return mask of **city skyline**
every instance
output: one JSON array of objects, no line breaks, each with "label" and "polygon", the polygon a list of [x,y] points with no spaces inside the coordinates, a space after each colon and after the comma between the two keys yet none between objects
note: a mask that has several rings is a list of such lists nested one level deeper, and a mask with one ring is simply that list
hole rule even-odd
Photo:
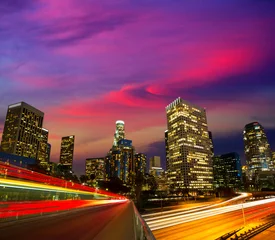
[{"label": "city skyline", "polygon": [[[148,153],[148,157],[155,155],[161,155],[163,163],[165,155],[164,132],[166,128],[165,106],[179,96],[188,101],[207,109],[209,129],[213,134],[215,154],[237,151],[244,162],[242,133],[243,127],[250,122],[257,121],[265,128],[271,148],[275,150],[275,115],[273,107],[275,84],[275,72],[273,66],[275,61],[274,42],[274,3],[270,1],[246,1],[240,5],[238,1],[214,1],[206,6],[195,3],[186,3],[164,0],[136,5],[130,2],[126,4],[106,3],[98,3],[94,5],[85,0],[82,5],[72,0],[65,3],[53,1],[34,2],[22,0],[20,4],[5,5],[0,11],[2,17],[0,25],[4,37],[0,36],[0,51],[1,55],[0,78],[1,99],[0,104],[0,139],[2,134],[7,106],[16,102],[24,101],[45,112],[44,127],[49,130],[49,142],[52,146],[51,160],[57,162],[59,158],[61,138],[73,132],[76,136],[74,163],[75,170],[84,172],[85,158],[104,156],[113,140],[113,123],[120,118],[127,124],[127,138],[132,139],[138,152]],[[60,10],[65,8],[66,16]]]}]

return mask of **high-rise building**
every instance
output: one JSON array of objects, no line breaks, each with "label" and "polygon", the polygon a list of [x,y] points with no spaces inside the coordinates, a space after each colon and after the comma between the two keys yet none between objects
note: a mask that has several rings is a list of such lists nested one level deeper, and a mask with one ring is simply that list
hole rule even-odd
[{"label": "high-rise building", "polygon": [[133,178],[135,174],[134,163],[134,149],[132,145],[132,140],[122,139],[117,142],[117,147],[111,149],[109,153],[106,157],[106,176],[108,179],[116,177],[120,179],[123,183],[127,185],[131,185],[133,182]]},{"label": "high-rise building", "polygon": [[152,167],[161,167],[161,160],[160,156],[154,156],[150,158],[149,161],[149,168],[151,171]]},{"label": "high-rise building", "polygon": [[166,130],[165,133],[165,146],[166,154],[165,152],[166,156],[166,169],[169,169],[168,163],[169,161],[168,162],[169,157],[169,153],[168,142],[168,130]]},{"label": "high-rise building", "polygon": [[4,129],[2,137],[1,147],[3,152],[25,157],[30,158],[38,159],[39,145],[41,139],[44,113],[30,105],[24,102],[20,102],[8,106]]},{"label": "high-rise building", "polygon": [[223,187],[227,187],[235,189],[239,189],[241,186],[242,176],[242,172],[240,158],[238,154],[234,152],[230,153],[212,157],[213,158],[213,165],[214,183],[214,187],[216,188]]},{"label": "high-rise building", "polygon": [[214,145],[213,141],[212,132],[210,131],[208,131],[210,142],[210,149],[212,153],[212,158],[214,155]]},{"label": "high-rise building", "polygon": [[213,189],[213,171],[209,136],[205,109],[194,105],[185,101],[180,98],[178,98],[166,107],[168,132],[168,150],[169,154],[168,165],[168,179],[175,188],[181,188],[186,189],[190,192],[195,194],[199,191],[204,191],[206,192]]},{"label": "high-rise building", "polygon": [[46,160],[49,164],[50,160],[51,148],[51,144],[47,143],[46,157],[47,160]]},{"label": "high-rise building", "polygon": [[87,159],[86,160],[86,176],[92,180],[100,181],[104,181],[105,179],[105,159],[103,158],[89,158]]},{"label": "high-rise building", "polygon": [[253,122],[246,125],[243,134],[246,161],[248,168],[249,181],[255,179],[258,172],[261,171],[273,170],[274,168],[272,158],[272,153],[264,129],[260,123],[256,122]]},{"label": "high-rise building", "polygon": [[62,137],[61,146],[60,158],[60,162],[64,167],[65,165],[68,169],[72,169],[73,162],[74,146],[75,136],[71,135],[71,136]]},{"label": "high-rise building", "polygon": [[118,146],[119,139],[120,140],[125,138],[125,127],[124,123],[125,125],[124,121],[120,120],[116,121],[116,130],[114,136],[114,141],[113,146]]},{"label": "high-rise building", "polygon": [[134,154],[134,164],[135,174],[141,173],[143,176],[146,172],[146,164],[147,156],[143,153],[138,153]]},{"label": "high-rise building", "polygon": [[47,150],[48,138],[48,133],[49,133],[47,129],[43,128],[42,127],[42,131],[40,137],[39,146],[38,155],[37,159],[40,164],[46,168],[49,161],[48,160]]}]

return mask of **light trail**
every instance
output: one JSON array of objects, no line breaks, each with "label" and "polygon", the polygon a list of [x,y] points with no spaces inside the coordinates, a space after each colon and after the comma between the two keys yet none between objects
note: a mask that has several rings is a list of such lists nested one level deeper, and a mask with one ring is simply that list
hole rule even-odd
[{"label": "light trail", "polygon": [[9,179],[4,179],[0,178],[0,186],[4,187],[15,188],[25,189],[41,191],[59,192],[66,193],[80,194],[89,195],[97,195],[101,196],[110,197],[108,196],[109,195],[92,192],[91,192],[80,190],[68,189],[60,187],[48,185],[46,185],[39,183],[34,183],[26,181],[13,180]]},{"label": "light trail", "polygon": [[197,220],[221,214],[235,211],[239,210],[243,208],[248,208],[264,204],[275,202],[275,198],[271,199],[268,199],[251,202],[222,207],[214,209],[211,209],[189,213],[186,214],[186,212],[181,214],[182,215],[176,214],[161,215],[163,216],[161,217],[153,218],[145,220],[152,231],[177,225],[180,224]]},{"label": "light trail", "polygon": [[[0,162],[0,181],[1,186],[9,183],[1,183],[5,180],[11,178],[20,179],[20,181],[25,181],[24,187],[29,187],[30,190],[32,186],[28,185],[26,186],[27,183],[36,183],[40,184],[40,187],[36,187],[36,190],[40,190],[37,188],[47,189],[48,191],[52,191],[50,186],[55,187],[59,187],[59,189],[54,189],[63,192],[69,192],[68,188],[72,194],[72,191],[82,191],[86,193],[89,192],[99,196],[105,196],[113,198],[126,199],[124,196],[117,194],[112,193],[104,190],[91,187],[69,181],[62,179],[39,173],[26,169],[22,168],[6,163]],[[19,188],[20,184],[9,184],[15,187]],[[10,185],[6,187],[11,187]],[[63,188],[63,190],[60,189]]]},{"label": "light trail", "polygon": [[[237,193],[241,195],[233,198],[219,203],[213,204],[202,205],[185,209],[169,210],[168,211],[155,213],[141,215],[145,220],[149,219],[147,218],[151,216],[155,216],[162,215],[158,217],[149,218],[151,220],[163,218],[164,213],[165,215],[165,216],[169,217],[172,216],[181,215],[181,213],[188,213],[195,212],[211,208],[216,207],[233,202],[241,199],[246,198],[252,194],[248,193]],[[178,213],[176,214],[168,214],[170,213]]]},{"label": "light trail", "polygon": [[38,214],[57,212],[59,212],[87,207],[106,205],[126,202],[127,200],[117,200],[113,199],[111,200],[70,200],[48,201],[42,201],[20,202],[0,202],[0,218],[8,218],[22,216]]}]

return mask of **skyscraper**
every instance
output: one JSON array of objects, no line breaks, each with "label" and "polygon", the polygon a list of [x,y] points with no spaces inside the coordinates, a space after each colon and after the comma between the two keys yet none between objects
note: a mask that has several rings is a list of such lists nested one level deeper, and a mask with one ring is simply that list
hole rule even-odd
[{"label": "skyscraper", "polygon": [[153,167],[161,167],[161,161],[160,156],[154,156],[150,158],[149,161],[149,169],[151,169]]},{"label": "skyscraper", "polygon": [[134,164],[135,174],[142,173],[140,174],[145,175],[146,171],[146,164],[147,156],[143,153],[135,153],[134,156]]},{"label": "skyscraper", "polygon": [[1,147],[3,152],[14,154],[20,156],[37,159],[38,158],[39,144],[41,139],[44,113],[28,104],[24,102],[20,102],[15,104],[9,105],[6,117],[4,129],[2,137]]},{"label": "skyscraper", "polygon": [[119,178],[123,183],[127,185],[131,185],[133,183],[134,173],[135,175],[134,156],[134,149],[132,145],[132,140],[122,139],[118,141],[117,146],[112,148],[106,157],[106,176],[108,179],[113,178]]},{"label": "skyscraper", "polygon": [[214,155],[214,145],[213,141],[212,132],[210,131],[208,131],[210,142],[210,149],[212,154],[212,158]]},{"label": "skyscraper", "polygon": [[48,161],[47,149],[48,139],[48,130],[44,128],[42,128],[42,131],[40,136],[39,145],[38,155],[37,159],[42,166],[47,167]]},{"label": "skyscraper", "polygon": [[118,141],[125,138],[125,130],[124,121],[120,120],[119,120],[117,121],[116,122],[116,130],[114,136],[114,141],[113,146],[117,146],[118,145]]},{"label": "skyscraper", "polygon": [[166,157],[166,169],[169,169],[168,163],[169,161],[168,162],[169,157],[169,153],[168,142],[168,130],[166,130],[165,133],[165,143]]},{"label": "skyscraper", "polygon": [[187,102],[179,98],[178,98],[166,107],[168,136],[168,150],[169,154],[168,165],[168,174],[169,182],[172,182],[175,188],[179,188],[188,189],[189,192],[208,191],[213,189],[213,172],[211,155],[210,142],[206,117],[206,112],[204,109]]},{"label": "skyscraper", "polygon": [[48,164],[50,161],[51,147],[51,144],[47,143],[47,148],[46,155],[47,155],[46,157]]},{"label": "skyscraper", "polygon": [[60,158],[60,162],[61,164],[69,169],[72,169],[73,162],[74,146],[75,136],[71,135],[71,136],[62,137],[61,146]]},{"label": "skyscraper", "polygon": [[90,158],[86,159],[86,164],[85,168],[86,176],[92,180],[102,181],[105,180],[105,159],[103,158]]},{"label": "skyscraper", "polygon": [[246,125],[243,134],[246,161],[248,168],[248,176],[251,181],[256,176],[259,171],[265,171],[274,169],[272,158],[272,153],[264,129],[259,122],[253,122]]},{"label": "skyscraper", "polygon": [[213,158],[213,163],[214,183],[214,187],[216,188],[223,187],[227,187],[235,189],[239,189],[241,185],[242,177],[242,172],[240,158],[238,154],[234,152],[230,153],[212,157]]}]

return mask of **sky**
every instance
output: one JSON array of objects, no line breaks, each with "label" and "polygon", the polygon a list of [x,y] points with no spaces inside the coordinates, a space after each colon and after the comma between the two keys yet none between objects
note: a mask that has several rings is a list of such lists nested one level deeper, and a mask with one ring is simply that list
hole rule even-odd
[{"label": "sky", "polygon": [[153,155],[161,155],[164,163],[164,132],[166,128],[166,120],[165,107],[178,97],[206,108],[209,130],[213,132],[215,154],[236,151],[243,156],[242,130],[245,124],[258,120],[265,128],[272,148],[275,149],[275,5],[274,0],[211,0],[207,1],[199,0],[111,0],[0,0],[0,132],[2,132],[8,105],[22,100],[45,112],[44,127],[50,130],[49,141],[52,145],[51,161],[59,161],[61,136],[75,135],[76,139],[75,145],[74,170],[78,173],[84,173],[85,158],[105,156],[112,144],[116,120],[125,120],[126,138],[131,139],[137,151],[147,153],[149,157]]}]

